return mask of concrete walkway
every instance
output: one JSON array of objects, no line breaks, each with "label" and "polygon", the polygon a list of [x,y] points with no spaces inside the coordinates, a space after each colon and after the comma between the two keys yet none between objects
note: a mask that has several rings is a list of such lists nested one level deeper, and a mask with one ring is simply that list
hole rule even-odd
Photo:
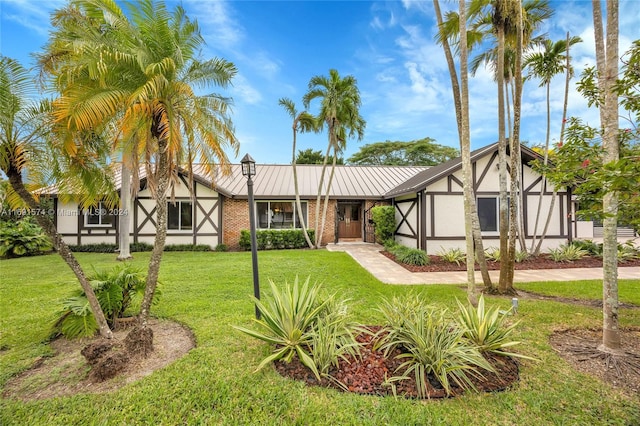
[{"label": "concrete walkway", "polygon": [[[381,254],[382,246],[368,243],[340,243],[327,245],[327,251],[341,251],[346,252],[380,281],[390,284],[466,284],[466,271],[452,272],[427,272],[413,273]],[[514,282],[555,281],[586,280],[602,279],[603,273],[602,268],[569,268],[565,269],[537,270],[515,270]],[[640,267],[619,267],[618,272],[618,279],[640,279]],[[498,279],[499,271],[490,271],[490,276],[495,283]],[[482,280],[480,273],[476,271],[476,282],[481,284]]]}]

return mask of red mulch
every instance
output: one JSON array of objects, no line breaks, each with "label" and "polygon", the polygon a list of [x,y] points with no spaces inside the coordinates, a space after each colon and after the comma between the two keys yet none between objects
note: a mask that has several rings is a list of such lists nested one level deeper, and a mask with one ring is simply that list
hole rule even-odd
[{"label": "red mulch", "polygon": [[[537,257],[533,257],[521,262],[515,263],[515,270],[522,270],[560,269],[571,268],[585,268],[602,267],[602,259],[595,257],[585,257],[581,259],[569,262],[557,262],[552,259],[547,254],[543,254]],[[440,256],[430,255],[430,264],[421,266],[408,265],[396,262],[411,272],[438,272],[461,271],[466,271],[466,265],[463,261],[459,265],[443,260]],[[636,259],[623,262],[619,262],[618,267],[627,267],[640,266],[640,259]],[[489,270],[499,270],[500,266],[500,262],[487,261]],[[391,260],[396,261],[395,256],[385,250],[380,252]],[[475,268],[479,268],[478,264]]]},{"label": "red mulch", "polygon": [[[331,376],[336,379],[346,387],[349,392],[369,395],[392,396],[393,392],[391,386],[384,384],[387,379],[395,375],[401,375],[396,370],[402,362],[394,358],[401,352],[397,350],[385,358],[383,352],[374,350],[374,336],[368,333],[361,333],[356,339],[364,345],[361,349],[361,358],[351,358],[347,361],[340,361],[338,368],[330,372]],[[491,392],[504,390],[519,380],[519,370],[517,362],[508,356],[491,355],[486,357],[498,373],[482,371],[484,378],[471,377],[472,382],[479,392]],[[289,364],[281,360],[275,363],[276,370],[283,376],[302,381],[310,385],[330,387],[345,391],[339,384],[324,378],[319,382],[310,370],[295,357]],[[397,395],[413,398],[417,397],[417,393],[414,379],[412,375],[410,379],[395,382]],[[428,398],[444,398],[448,395],[434,377],[429,377]],[[464,391],[458,387],[452,386],[453,396],[461,395]],[[380,326],[372,326],[368,329],[374,332],[380,330]]]}]

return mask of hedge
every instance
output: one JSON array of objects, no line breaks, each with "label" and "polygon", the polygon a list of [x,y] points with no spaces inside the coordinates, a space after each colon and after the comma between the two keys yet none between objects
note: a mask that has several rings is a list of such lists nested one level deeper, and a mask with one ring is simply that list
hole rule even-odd
[{"label": "hedge", "polygon": [[[276,230],[256,230],[257,250],[282,249],[286,249],[307,248],[308,246],[302,230],[298,229],[280,229]],[[251,245],[250,230],[241,230],[241,234],[239,244],[243,250],[251,250]],[[307,230],[309,237],[313,243],[315,239],[315,234],[314,230]]]}]

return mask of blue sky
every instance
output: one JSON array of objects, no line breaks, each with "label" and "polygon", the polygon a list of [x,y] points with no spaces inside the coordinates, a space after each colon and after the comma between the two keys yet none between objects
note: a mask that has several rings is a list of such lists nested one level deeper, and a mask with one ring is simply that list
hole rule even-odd
[{"label": "blue sky", "polygon": [[[442,48],[434,43],[435,20],[432,1],[241,1],[184,0],[182,4],[190,17],[198,20],[207,45],[202,54],[204,58],[222,57],[235,63],[239,71],[232,88],[226,93],[234,98],[233,119],[241,146],[238,157],[230,156],[235,163],[247,152],[259,163],[289,163],[291,159],[291,118],[278,104],[278,98],[289,97],[301,108],[309,79],[314,75],[328,75],[329,69],[336,68],[342,76],[351,74],[357,79],[362,99],[361,115],[368,121],[363,141],[349,140],[345,158],[357,151],[363,144],[391,140],[413,140],[429,136],[444,145],[458,147],[458,142],[449,76]],[[65,2],[54,0],[0,0],[0,50],[2,54],[19,60],[27,67],[34,66],[30,53],[39,51],[46,41],[49,29],[49,13]],[[542,29],[554,41],[565,37],[567,31],[584,39],[572,52],[577,76],[585,66],[594,65],[593,28],[590,0],[551,2],[556,14]],[[472,148],[478,148],[494,142],[497,138],[496,103],[496,87],[488,70],[481,70],[470,81],[470,103]],[[546,120],[545,91],[534,81],[525,83],[521,139],[533,143],[544,143]],[[623,0],[620,4],[620,52],[627,50],[632,40],[640,38],[640,0]],[[560,125],[564,76],[559,76],[552,82],[552,138],[557,139]],[[587,108],[586,103],[574,89],[573,80],[568,114],[581,117],[592,125],[599,123],[597,111]],[[301,134],[298,139],[298,149],[326,149],[325,133],[320,135]],[[457,2],[440,0],[443,9],[457,7]]]}]

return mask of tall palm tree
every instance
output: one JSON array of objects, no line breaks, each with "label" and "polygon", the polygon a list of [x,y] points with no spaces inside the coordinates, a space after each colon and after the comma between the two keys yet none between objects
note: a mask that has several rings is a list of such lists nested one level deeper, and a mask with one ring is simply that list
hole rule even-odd
[{"label": "tall palm tree", "polygon": [[296,164],[297,135],[298,131],[305,132],[312,131],[316,131],[318,127],[317,122],[313,116],[306,111],[298,112],[293,101],[288,98],[280,98],[279,103],[289,114],[293,120],[292,127],[292,167],[294,183],[295,198],[298,215],[298,219],[301,225],[305,239],[310,249],[314,247],[308,235],[306,221],[303,215],[299,191],[299,185]]},{"label": "tall palm tree", "polygon": [[139,317],[140,326],[136,331],[146,332],[150,306],[155,292],[167,228],[167,198],[171,185],[177,183],[178,167],[185,166],[191,175],[194,161],[202,162],[204,172],[214,177],[218,164],[223,172],[230,172],[229,163],[224,148],[229,146],[236,154],[239,146],[229,115],[231,100],[218,94],[197,95],[194,89],[215,86],[227,87],[237,71],[233,64],[222,59],[201,60],[198,56],[204,42],[196,22],[189,19],[180,5],[169,11],[163,2],[148,0],[124,3],[128,16],[116,3],[109,0],[75,0],[54,14],[54,32],[40,63],[43,70],[51,74],[61,95],[55,102],[57,120],[65,130],[64,135],[70,135],[109,123],[118,129],[118,137],[113,139],[114,148],[132,159],[134,174],[140,161],[145,164],[147,182],[156,202],[156,235],[147,273],[146,286]]},{"label": "tall palm tree", "polygon": [[[618,95],[615,89],[616,81],[618,77],[618,62],[619,58],[618,43],[618,0],[606,1],[606,40],[604,36],[601,4],[599,0],[592,0],[596,49],[598,80],[599,87],[603,97],[603,101],[600,107],[601,126],[603,130],[604,165],[616,163],[619,159],[618,122]],[[618,314],[617,247],[617,235],[618,195],[617,191],[607,191],[603,198],[603,209],[605,216],[603,223],[603,336],[602,347],[604,351],[615,351],[621,348]]]},{"label": "tall palm tree", "polygon": [[[42,181],[46,170],[52,170],[52,160],[56,156],[49,156],[46,141],[50,118],[50,107],[45,100],[38,105],[30,103],[30,98],[36,94],[35,82],[27,70],[16,61],[0,55],[0,168],[6,175],[14,192],[27,207],[36,213],[40,206],[28,185],[23,178],[23,173],[28,172],[31,180]],[[112,334],[96,296],[81,266],[60,235],[48,215],[34,214],[34,218],[52,241],[55,249],[74,273],[87,297],[89,305],[98,325],[100,334],[105,338],[111,338]],[[96,186],[89,182],[87,194]],[[9,197],[16,205],[16,197]],[[100,179],[89,179],[94,182]]]},{"label": "tall palm tree", "polygon": [[[315,228],[316,232],[316,248],[321,245],[326,218],[330,192],[337,158],[346,147],[347,139],[356,136],[358,140],[362,140],[367,122],[360,116],[359,109],[361,105],[360,95],[355,77],[349,75],[343,78],[339,74],[337,70],[331,69],[328,77],[319,75],[312,77],[308,85],[308,91],[303,98],[304,105],[307,110],[314,99],[320,100],[320,110],[317,116],[318,124],[321,129],[326,125],[328,136],[328,142],[319,183],[316,204]],[[329,178],[326,186],[321,223],[320,219],[320,206],[328,159],[333,151],[333,159]]]},{"label": "tall palm tree", "polygon": [[[529,70],[527,78],[537,77],[540,81],[540,87],[545,87],[546,93],[546,102],[547,122],[545,143],[544,158],[543,160],[545,167],[548,163],[548,156],[549,152],[551,120],[550,113],[550,92],[551,82],[556,75],[565,72],[572,75],[572,69],[566,65],[569,58],[567,53],[570,46],[583,41],[580,37],[574,36],[567,40],[564,39],[554,42],[549,39],[545,39],[541,44],[543,50],[528,54],[525,58],[524,64]],[[531,250],[536,256],[539,252],[540,243],[535,250],[538,226],[542,204],[542,199],[544,191],[546,179],[542,176],[540,193],[534,226]]]},{"label": "tall palm tree", "polygon": [[469,105],[468,100],[467,46],[466,37],[467,37],[464,0],[460,0],[459,6],[461,19],[457,21],[459,25],[458,31],[461,41],[459,46],[460,60],[460,72],[461,76],[459,81],[451,47],[448,37],[444,35],[444,23],[438,0],[433,0],[437,20],[440,32],[438,38],[440,44],[442,45],[450,74],[460,146],[463,178],[463,195],[465,227],[467,281],[467,297],[472,306],[477,306],[478,300],[475,282],[475,274],[474,243],[479,240],[476,249],[481,266],[485,286],[490,288],[492,286],[484,256],[481,235],[473,231],[480,228],[473,189],[472,167],[470,153]]}]

